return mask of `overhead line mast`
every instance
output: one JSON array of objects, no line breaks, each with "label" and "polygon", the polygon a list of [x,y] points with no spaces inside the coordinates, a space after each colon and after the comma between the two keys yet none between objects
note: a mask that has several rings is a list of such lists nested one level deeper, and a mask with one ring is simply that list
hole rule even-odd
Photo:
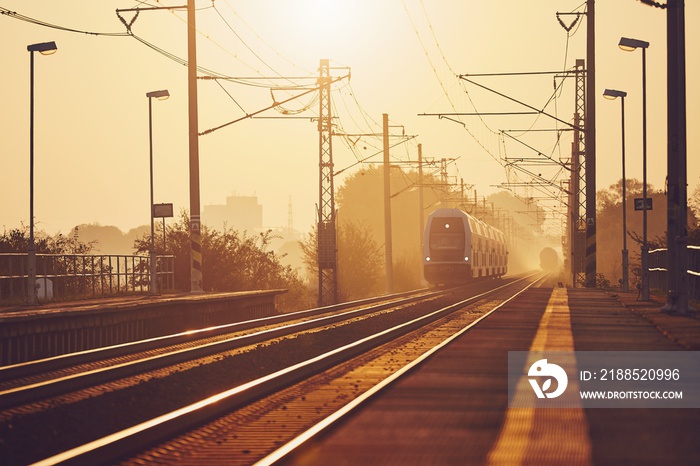
[{"label": "overhead line mast", "polygon": [[566,254],[570,257],[570,271],[572,275],[572,286],[575,287],[580,284],[587,284],[586,251],[586,235],[588,230],[587,221],[587,201],[588,191],[587,186],[588,176],[587,125],[588,121],[586,111],[586,76],[585,61],[578,59],[576,63],[576,72],[575,111],[574,116],[575,122],[574,139],[572,143],[570,189],[568,224],[569,228],[569,249]]},{"label": "overhead line mast", "polygon": [[318,120],[319,142],[319,197],[317,234],[318,286],[318,305],[323,306],[336,303],[338,299],[336,234],[336,224],[334,194],[332,142],[331,85],[329,59],[320,59],[318,84],[319,90],[319,116]]}]

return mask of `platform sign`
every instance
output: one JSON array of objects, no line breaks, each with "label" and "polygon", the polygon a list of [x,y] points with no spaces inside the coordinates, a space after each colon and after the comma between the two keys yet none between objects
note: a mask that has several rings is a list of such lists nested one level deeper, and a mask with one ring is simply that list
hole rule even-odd
[{"label": "platform sign", "polygon": [[[634,201],[634,205],[635,211],[653,210],[653,207],[652,198],[647,197],[647,198],[635,198]],[[646,210],[644,207],[644,200],[646,199]]]},{"label": "platform sign", "polygon": [[164,203],[160,204],[153,204],[153,217],[158,218],[173,217],[173,203]]}]

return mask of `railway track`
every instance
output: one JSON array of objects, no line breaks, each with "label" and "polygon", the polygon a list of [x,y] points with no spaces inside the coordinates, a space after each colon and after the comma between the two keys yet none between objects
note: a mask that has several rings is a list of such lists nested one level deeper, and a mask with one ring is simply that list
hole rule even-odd
[{"label": "railway track", "polygon": [[7,366],[0,367],[0,410],[113,380],[239,348],[292,334],[360,317],[396,306],[432,299],[456,291],[452,290],[433,291],[420,290],[412,292],[368,299],[270,317],[223,325],[69,354]]},{"label": "railway track", "polygon": [[[248,333],[224,339],[239,339],[237,345],[203,356],[210,359],[205,368],[218,367],[220,374],[237,367],[242,355],[258,355],[262,358],[280,358],[279,364],[267,364],[250,372],[257,375],[246,380],[228,377],[220,384],[205,383],[208,387],[207,396],[198,395],[197,401],[183,404],[107,435],[46,459],[39,464],[56,464],[64,462],[78,464],[112,462],[126,451],[138,451],[154,444],[155,439],[171,438],[184,429],[195,428],[207,430],[206,423],[214,418],[214,432],[223,433],[222,425],[234,426],[235,433],[217,442],[239,451],[230,453],[244,464],[248,464],[286,442],[291,435],[308,428],[309,420],[330,415],[367,390],[366,386],[393,373],[403,371],[409,354],[424,354],[426,343],[416,344],[416,334],[438,333],[443,341],[447,330],[431,329],[431,324],[465,307],[492,306],[505,298],[494,295],[511,294],[511,289],[533,284],[531,278],[518,280],[450,305],[439,302],[445,298],[433,293],[417,296],[394,298],[391,303],[374,304],[343,312],[345,318],[339,318],[337,309],[320,317],[303,316],[302,320],[261,329],[257,327]],[[282,427],[279,436],[259,435],[260,422],[271,422]],[[477,318],[486,311],[473,310],[462,314],[462,320],[454,325],[464,328],[465,322]],[[243,437],[241,426],[248,426],[248,432],[258,432],[259,442]],[[180,369],[171,372],[162,381],[168,381],[182,375]],[[183,389],[194,384],[197,379],[190,376],[180,385]],[[245,347],[249,351],[233,356],[221,356],[222,352],[240,351]],[[169,452],[173,447],[156,447],[155,457],[162,457],[162,448]],[[334,384],[340,384],[335,397],[328,395]],[[318,336],[323,336],[322,350],[317,350]],[[153,462],[153,453],[145,453],[148,462]],[[286,358],[284,353],[295,353],[298,358]],[[426,313],[426,307],[440,308]],[[193,438],[202,438],[201,434],[194,434]],[[291,327],[280,334],[282,327]]]}]

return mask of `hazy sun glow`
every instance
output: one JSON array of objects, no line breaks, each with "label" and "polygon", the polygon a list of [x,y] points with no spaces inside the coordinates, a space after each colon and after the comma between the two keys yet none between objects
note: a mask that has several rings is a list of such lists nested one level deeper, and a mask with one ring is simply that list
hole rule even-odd
[{"label": "hazy sun glow", "polygon": [[299,7],[304,13],[309,16],[312,21],[324,22],[329,21],[335,22],[335,20],[340,19],[338,15],[343,10],[347,9],[346,7],[347,3],[343,4],[337,0],[308,0],[299,3]]},{"label": "hazy sun glow", "polygon": [[[290,23],[297,25],[298,34],[308,40],[312,49],[317,50],[319,55],[336,58],[344,54],[344,50],[356,50],[360,47],[364,47],[370,25],[366,19],[374,16],[365,2],[359,4],[351,1],[331,0],[301,0],[289,5],[292,9]],[[358,25],[368,25],[367,29],[358,29]],[[381,8],[378,4],[377,9]]]}]

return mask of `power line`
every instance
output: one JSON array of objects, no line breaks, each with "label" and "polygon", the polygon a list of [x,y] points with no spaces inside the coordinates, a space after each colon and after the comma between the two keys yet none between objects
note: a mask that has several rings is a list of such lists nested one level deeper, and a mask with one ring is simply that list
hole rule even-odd
[{"label": "power line", "polygon": [[3,7],[0,7],[0,14],[22,21],[41,26],[64,31],[83,34],[87,35],[117,37],[128,37],[130,33],[123,32],[119,33],[113,32],[96,32],[72,28],[55,24],[20,14]]},{"label": "power line", "polygon": [[[450,105],[455,112],[457,112],[456,106],[453,101],[443,81],[439,75],[435,64],[431,58],[426,46],[404,0],[402,0],[402,4],[411,25],[416,35],[426,57],[442,89],[444,94],[447,98]],[[465,130],[479,146],[483,149],[497,162],[501,165],[501,161],[486,147],[484,143],[477,138],[473,131],[470,130],[465,123],[460,121],[460,122]],[[443,53],[440,54],[444,62],[450,71],[452,70]],[[482,122],[487,129],[493,134],[497,134],[486,125],[482,119]],[[465,93],[475,109],[476,109],[471,101],[471,97],[465,90]],[[427,18],[427,14],[423,8],[423,11]],[[439,49],[439,43],[435,42]],[[436,41],[434,34],[433,36]]]},{"label": "power line", "polygon": [[229,9],[259,40],[271,50],[280,58],[296,68],[310,74],[312,73],[312,71],[299,66],[293,62],[288,59],[273,47],[263,38],[247,23],[245,19],[237,13],[229,3],[228,0],[224,0],[224,3]]},{"label": "power line", "polygon": [[249,51],[264,65],[274,73],[280,77],[282,77],[282,74],[278,72],[264,60],[251,48],[235,30],[218,9],[214,4],[213,8],[220,18],[228,28]]}]

